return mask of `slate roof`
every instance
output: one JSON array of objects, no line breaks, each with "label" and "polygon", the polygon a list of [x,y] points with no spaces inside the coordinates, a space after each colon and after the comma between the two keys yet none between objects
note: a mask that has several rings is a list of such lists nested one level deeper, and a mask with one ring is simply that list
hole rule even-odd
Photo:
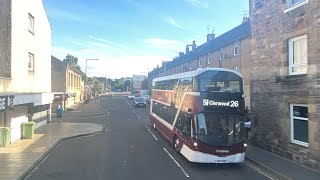
[{"label": "slate roof", "polygon": [[247,21],[225,33],[219,36],[214,39],[199,46],[194,50],[191,51],[187,54],[182,55],[182,56],[177,58],[172,61],[167,63],[167,68],[171,68],[186,61],[191,60],[206,54],[212,51],[214,51],[218,50],[223,47],[234,42],[242,39],[250,35],[251,31],[250,25],[250,21]]}]

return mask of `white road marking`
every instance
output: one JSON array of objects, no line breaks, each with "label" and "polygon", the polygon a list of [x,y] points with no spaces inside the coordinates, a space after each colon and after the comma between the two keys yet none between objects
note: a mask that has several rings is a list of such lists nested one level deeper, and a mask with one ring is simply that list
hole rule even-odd
[{"label": "white road marking", "polygon": [[154,138],[156,140],[158,140],[156,136],[152,133],[150,129],[146,126],[146,127],[150,133]]},{"label": "white road marking", "polygon": [[256,171],[260,173],[268,178],[272,180],[276,180],[277,179],[268,174],[262,171],[262,170],[255,166],[247,162],[244,162],[244,164],[245,164]]},{"label": "white road marking", "polygon": [[166,149],[167,148],[163,148],[164,150],[168,155],[175,163],[179,168],[180,166],[180,168],[184,174],[185,176],[189,178],[190,177],[180,165],[173,157]]}]

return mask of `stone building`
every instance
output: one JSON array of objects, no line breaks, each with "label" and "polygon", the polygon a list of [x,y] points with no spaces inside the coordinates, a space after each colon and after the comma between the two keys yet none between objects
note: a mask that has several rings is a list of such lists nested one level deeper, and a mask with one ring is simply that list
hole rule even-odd
[{"label": "stone building", "polygon": [[51,55],[51,28],[42,0],[26,0],[22,1],[16,0],[0,0],[1,7],[0,16],[0,107],[0,127],[9,127],[11,131],[11,143],[21,138],[21,123],[31,121],[35,122],[35,129],[50,121],[50,107],[53,97],[51,93],[51,75],[50,71],[51,67],[50,59]]},{"label": "stone building", "polygon": [[320,169],[320,76],[320,10],[320,0],[250,0],[250,11],[252,32],[251,47],[251,107],[253,114],[253,126],[254,130],[253,143],[258,146],[311,168]]},{"label": "stone building", "polygon": [[53,56],[51,58],[51,78],[52,76],[51,82],[52,92],[54,95],[54,99],[52,107],[52,112],[55,113],[55,110],[58,104],[62,105],[63,109],[67,109],[76,103],[79,102],[84,99],[84,95],[82,86],[80,85],[84,83],[83,82],[81,78],[81,71],[77,69],[72,67]]}]

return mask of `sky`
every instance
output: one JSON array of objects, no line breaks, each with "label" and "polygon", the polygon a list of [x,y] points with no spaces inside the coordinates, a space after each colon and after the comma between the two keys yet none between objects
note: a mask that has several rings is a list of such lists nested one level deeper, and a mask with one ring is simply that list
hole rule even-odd
[{"label": "sky", "polygon": [[206,42],[206,35],[214,30],[214,33],[218,36],[241,24],[242,20],[243,14],[249,10],[249,0],[43,0],[52,30],[52,55],[61,60],[68,54],[78,57],[81,69],[85,71],[86,59],[99,59],[97,60],[88,60],[88,66],[87,70],[89,76],[101,76],[111,78],[132,77],[133,74],[143,74],[145,75],[158,65],[161,66],[162,61],[170,61],[176,56],[178,56],[178,52],[185,51],[185,46],[195,40],[198,46]]}]

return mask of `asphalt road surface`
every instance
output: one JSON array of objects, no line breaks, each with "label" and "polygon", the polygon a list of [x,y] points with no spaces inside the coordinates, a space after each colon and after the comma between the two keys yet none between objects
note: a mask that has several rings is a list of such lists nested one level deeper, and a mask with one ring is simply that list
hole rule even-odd
[{"label": "asphalt road surface", "polygon": [[[64,123],[73,122],[91,122],[104,125],[106,131],[93,135],[65,140],[58,144],[40,164],[29,175],[27,179],[32,180],[69,179],[87,179],[134,180],[153,179],[151,180],[186,179],[246,179],[270,179],[268,175],[248,163],[238,164],[198,164],[189,162],[181,155],[174,150],[170,143],[165,140],[158,132],[153,130],[148,120],[149,106],[146,108],[133,108],[133,100],[129,100],[124,96],[102,96],[98,102],[102,109],[111,112],[106,115],[100,115],[106,112],[97,113],[98,115],[85,116],[83,113],[80,118],[72,118],[66,119]],[[86,108],[85,106],[80,108]]]}]

